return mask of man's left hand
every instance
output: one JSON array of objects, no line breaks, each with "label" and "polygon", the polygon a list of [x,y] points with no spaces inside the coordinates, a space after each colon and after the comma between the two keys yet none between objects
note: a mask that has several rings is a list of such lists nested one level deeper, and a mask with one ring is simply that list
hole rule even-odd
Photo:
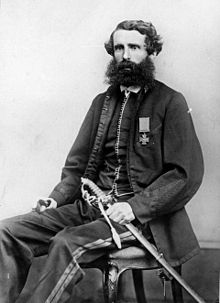
[{"label": "man's left hand", "polygon": [[135,219],[135,217],[131,207],[129,203],[125,202],[121,202],[119,203],[115,203],[109,207],[106,211],[106,213],[109,217],[109,218],[118,223],[124,225],[122,224],[127,224],[131,222],[131,221]]}]

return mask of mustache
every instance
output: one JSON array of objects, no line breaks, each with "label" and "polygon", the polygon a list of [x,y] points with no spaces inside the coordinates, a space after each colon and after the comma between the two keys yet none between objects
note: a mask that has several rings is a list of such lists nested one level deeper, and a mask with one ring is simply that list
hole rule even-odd
[{"label": "mustache", "polygon": [[132,71],[130,72],[134,71],[134,70],[136,66],[136,64],[130,61],[124,60],[123,61],[118,63],[117,68],[118,66],[118,72],[127,71]]}]

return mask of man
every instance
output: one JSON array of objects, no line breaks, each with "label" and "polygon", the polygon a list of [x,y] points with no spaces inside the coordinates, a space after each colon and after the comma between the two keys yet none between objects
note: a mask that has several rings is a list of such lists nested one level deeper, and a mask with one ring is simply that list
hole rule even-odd
[{"label": "man", "polygon": [[154,26],[150,23],[134,20],[121,22],[112,33],[109,41],[104,47],[113,58],[108,67],[106,74],[110,86],[108,90],[95,98],[87,114],[76,139],[70,151],[63,169],[61,181],[54,189],[49,198],[38,201],[35,212],[5,220],[1,223],[0,290],[0,299],[2,303],[15,301],[25,283],[28,271],[34,257],[40,255],[49,254],[41,276],[27,302],[35,303],[64,302],[68,299],[74,285],[82,278],[83,274],[80,264],[90,262],[105,254],[108,250],[116,248],[109,225],[101,214],[99,209],[83,201],[81,194],[81,177],[90,179],[116,201],[106,211],[120,238],[122,247],[129,246],[135,239],[123,224],[131,222],[143,231],[144,235],[156,245],[158,249],[171,264],[176,266],[186,261],[198,252],[199,247],[184,207],[196,192],[201,184],[203,173],[203,162],[200,146],[193,125],[189,109],[182,95],[158,81],[154,80],[154,67],[151,56],[160,52],[162,48],[162,42]]}]

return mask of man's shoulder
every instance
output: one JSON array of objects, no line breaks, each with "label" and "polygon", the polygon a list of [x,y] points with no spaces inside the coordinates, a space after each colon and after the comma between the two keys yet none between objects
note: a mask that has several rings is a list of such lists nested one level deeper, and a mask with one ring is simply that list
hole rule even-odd
[{"label": "man's shoulder", "polygon": [[169,86],[163,82],[159,81],[160,80],[155,80],[155,90],[164,94],[173,95],[183,95],[180,92]]},{"label": "man's shoulder", "polygon": [[177,90],[171,87],[160,81],[156,80],[154,89],[153,94],[163,100],[163,102],[168,103],[166,104],[178,103],[182,104],[187,103],[183,94]]},{"label": "man's shoulder", "polygon": [[117,93],[119,88],[115,86],[108,86],[106,90],[96,95],[96,96],[93,101],[93,103],[98,104],[96,103],[100,104],[100,103],[102,104],[106,98],[110,98],[111,97]]},{"label": "man's shoulder", "polygon": [[169,109],[167,108],[176,110],[177,108],[180,110],[184,111],[188,109],[188,105],[186,100],[183,94],[180,92],[170,87],[162,82],[158,81],[156,81],[155,87],[155,91],[154,96],[153,98],[158,100],[158,104],[159,104],[164,108]]},{"label": "man's shoulder", "polygon": [[92,107],[100,107],[103,103],[106,97],[107,91],[103,91],[105,92],[102,92],[96,95],[92,101]]}]

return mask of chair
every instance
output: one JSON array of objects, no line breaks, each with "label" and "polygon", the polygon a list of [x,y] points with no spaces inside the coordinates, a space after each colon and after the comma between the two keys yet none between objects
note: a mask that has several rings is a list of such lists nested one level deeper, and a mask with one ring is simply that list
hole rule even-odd
[{"label": "chair", "polygon": [[[99,259],[89,264],[83,265],[82,263],[82,267],[87,268],[97,268],[101,270],[103,274],[103,285],[104,297],[105,303],[117,303],[118,284],[120,276],[125,270],[131,269],[132,271],[135,290],[137,301],[139,303],[147,303],[145,296],[143,278],[142,270],[160,269],[159,276],[164,281],[168,277],[171,282],[173,301],[175,303],[183,303],[182,289],[178,282],[174,279],[166,275],[161,269],[160,264],[144,249],[140,247],[136,246],[131,247],[125,248],[120,250],[116,250],[110,253],[107,257]],[[181,275],[181,266],[175,267],[175,269]]]}]

